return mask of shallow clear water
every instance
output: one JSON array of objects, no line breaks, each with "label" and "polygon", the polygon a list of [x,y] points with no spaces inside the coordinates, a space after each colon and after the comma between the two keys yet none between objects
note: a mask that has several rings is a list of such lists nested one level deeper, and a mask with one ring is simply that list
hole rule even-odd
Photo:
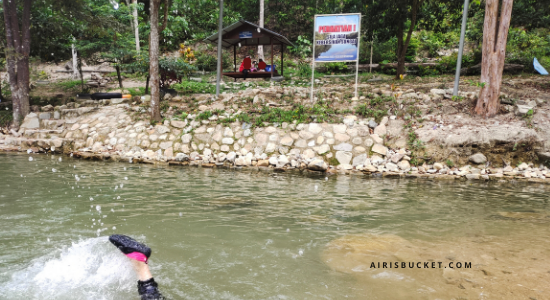
[{"label": "shallow clear water", "polygon": [[[452,299],[460,297],[467,299],[515,298],[518,293],[524,298],[548,299],[550,277],[549,250],[550,208],[547,186],[539,185],[425,181],[314,176],[142,165],[122,163],[82,161],[63,156],[33,155],[0,155],[0,299],[136,299],[136,278],[127,259],[106,240],[109,235],[115,233],[127,234],[147,243],[153,250],[150,266],[164,293],[172,299]],[[396,261],[404,257],[422,261],[471,261],[474,268],[449,275],[440,269],[406,270],[367,270],[364,264],[392,259]],[[353,246],[341,244],[342,238],[354,239]],[[372,248],[371,241],[381,241],[385,246]]]}]

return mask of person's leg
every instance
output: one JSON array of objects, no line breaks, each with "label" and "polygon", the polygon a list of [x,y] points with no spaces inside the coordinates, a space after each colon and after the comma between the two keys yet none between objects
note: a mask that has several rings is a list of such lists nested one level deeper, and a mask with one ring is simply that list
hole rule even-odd
[{"label": "person's leg", "polygon": [[158,289],[158,285],[155,281],[151,273],[147,262],[152,252],[150,248],[143,244],[136,241],[128,236],[120,235],[113,235],[109,237],[110,242],[123,252],[126,256],[130,258],[134,269],[138,278],[138,293],[141,297],[142,300],[156,300],[165,299]]},{"label": "person's leg", "polygon": [[250,70],[246,69],[244,71],[243,69],[244,76],[244,80],[246,80],[247,76],[247,75],[249,71]]}]

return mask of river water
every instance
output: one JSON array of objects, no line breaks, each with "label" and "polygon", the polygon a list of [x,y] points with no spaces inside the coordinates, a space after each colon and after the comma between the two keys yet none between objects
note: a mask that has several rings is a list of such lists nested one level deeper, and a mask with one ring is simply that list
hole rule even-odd
[{"label": "river water", "polygon": [[[0,299],[137,299],[136,278],[127,258],[108,242],[107,237],[114,233],[126,234],[148,244],[153,250],[150,266],[162,292],[172,299],[550,299],[550,220],[549,187],[536,184],[426,181],[338,176],[333,177],[174,167],[105,162],[82,161],[59,155],[1,155],[0,159]],[[372,263],[419,262],[430,266],[422,269],[370,268]]]}]

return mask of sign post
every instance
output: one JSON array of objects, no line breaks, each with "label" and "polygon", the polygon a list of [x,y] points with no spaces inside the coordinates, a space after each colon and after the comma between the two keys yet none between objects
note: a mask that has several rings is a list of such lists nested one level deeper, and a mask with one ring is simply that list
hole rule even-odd
[{"label": "sign post", "polygon": [[315,66],[316,62],[356,62],[355,98],[358,98],[358,67],[359,59],[361,14],[356,13],[352,14],[314,15],[314,29],[312,71],[311,94],[311,101],[314,102],[314,80]]}]

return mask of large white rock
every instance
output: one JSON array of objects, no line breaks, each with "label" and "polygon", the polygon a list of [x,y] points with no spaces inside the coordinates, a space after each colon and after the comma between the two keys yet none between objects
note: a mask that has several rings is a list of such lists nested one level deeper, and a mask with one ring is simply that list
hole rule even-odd
[{"label": "large white rock", "polygon": [[234,135],[232,130],[230,129],[232,128],[227,127],[224,129],[223,136],[228,137],[233,137],[233,135]]},{"label": "large white rock", "polygon": [[486,162],[487,160],[487,158],[481,153],[477,153],[475,154],[470,156],[469,159],[472,163],[478,164],[482,164]]},{"label": "large white rock", "polygon": [[287,156],[285,155],[281,155],[280,157],[279,155],[278,162],[278,166],[281,167],[282,167],[290,163],[290,162]]},{"label": "large white rock", "polygon": [[388,152],[388,148],[380,144],[376,144],[372,147],[372,151],[374,152],[386,156]]},{"label": "large white rock", "polygon": [[228,138],[223,138],[222,140],[222,144],[229,145],[235,144],[234,143],[234,139],[230,137],[226,137]]},{"label": "large white rock", "polygon": [[310,125],[309,123],[309,131],[314,134],[315,134],[315,135],[320,133],[323,129],[320,125],[315,123],[311,123]]},{"label": "large white rock", "polygon": [[378,136],[382,136],[386,135],[387,131],[386,126],[382,124],[378,125],[374,130],[374,134],[377,134]]},{"label": "large white rock", "polygon": [[374,155],[371,157],[371,161],[372,165],[377,166],[378,166],[384,163],[384,159],[378,155]]},{"label": "large white rock", "polygon": [[323,160],[319,159],[315,159],[308,164],[308,169],[310,170],[319,171],[323,172],[327,170],[328,166]]},{"label": "large white rock", "polygon": [[25,118],[21,126],[21,128],[29,129],[33,129],[40,128],[40,123],[37,114],[33,113],[29,113]]},{"label": "large white rock", "polygon": [[303,152],[302,157],[305,159],[310,159],[314,157],[315,157],[315,152],[311,149],[307,149]]},{"label": "large white rock", "polygon": [[352,164],[353,166],[364,165],[367,158],[367,156],[366,154],[362,154],[357,156],[353,159],[353,163]]},{"label": "large white rock", "polygon": [[351,144],[346,143],[342,143],[332,147],[335,149],[333,150],[342,151],[352,151],[353,147]]},{"label": "large white rock", "polygon": [[226,157],[226,160],[230,162],[234,162],[236,155],[236,153],[234,152],[229,152]]},{"label": "large white rock", "polygon": [[278,159],[274,156],[269,158],[269,164],[271,165],[275,165],[273,166],[277,165],[278,161]]},{"label": "large white rock", "polygon": [[398,163],[397,164],[398,168],[404,171],[406,171],[410,169],[410,165],[409,161],[405,160],[403,160]]},{"label": "large white rock", "polygon": [[318,147],[317,152],[320,156],[321,155],[330,151],[330,146],[326,144],[325,144]]},{"label": "large white rock", "polygon": [[341,151],[337,151],[335,156],[338,161],[341,165],[349,165],[351,161],[352,157],[352,153],[351,152]]},{"label": "large white rock", "polygon": [[388,171],[395,172],[399,170],[397,165],[393,163],[389,162],[391,163],[387,163],[385,166]]},{"label": "large white rock", "polygon": [[187,122],[185,121],[181,121],[173,120],[170,122],[171,126],[178,128],[184,128],[187,124]]}]

